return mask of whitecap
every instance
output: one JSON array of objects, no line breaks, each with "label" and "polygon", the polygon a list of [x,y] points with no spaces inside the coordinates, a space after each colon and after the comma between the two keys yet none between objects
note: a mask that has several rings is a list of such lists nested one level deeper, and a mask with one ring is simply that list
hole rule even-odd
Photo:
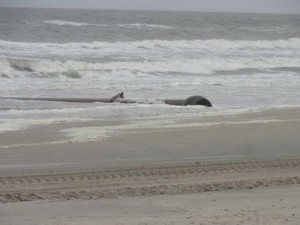
[{"label": "whitecap", "polygon": [[145,28],[162,29],[175,29],[171,26],[157,24],[153,24],[139,23],[132,23],[130,24],[121,24],[117,25],[120,27],[133,28]]},{"label": "whitecap", "polygon": [[51,25],[68,26],[108,26],[104,24],[90,24],[86,23],[74,22],[70,21],[56,20],[45,20],[44,23],[51,24]]}]

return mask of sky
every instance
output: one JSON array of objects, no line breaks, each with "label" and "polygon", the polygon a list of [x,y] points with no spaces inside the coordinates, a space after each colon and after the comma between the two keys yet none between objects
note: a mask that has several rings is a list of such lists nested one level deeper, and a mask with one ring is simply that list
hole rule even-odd
[{"label": "sky", "polygon": [[225,12],[244,12],[267,13],[289,13],[300,14],[300,0],[0,0],[0,7],[25,7],[48,8],[90,8],[126,10],[161,10],[184,11],[202,11]]}]

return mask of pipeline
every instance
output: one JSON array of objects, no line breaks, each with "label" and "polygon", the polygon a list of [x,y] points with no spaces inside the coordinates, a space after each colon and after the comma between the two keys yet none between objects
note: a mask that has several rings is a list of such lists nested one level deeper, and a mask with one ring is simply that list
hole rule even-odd
[{"label": "pipeline", "polygon": [[[130,99],[125,99],[124,96],[123,92],[122,92],[111,98],[51,98],[43,97],[45,98],[24,97],[1,97],[0,99],[11,99],[15,100],[46,101],[68,102],[79,103],[93,103],[97,102],[106,103],[122,103],[126,104],[139,103],[139,101],[138,100]],[[166,104],[171,105],[183,106],[192,105],[202,105],[208,107],[212,107],[212,105],[210,101],[204,97],[200,96],[192,96],[186,99],[166,99],[160,100]],[[145,104],[152,104],[154,103],[148,102],[142,102]]]}]

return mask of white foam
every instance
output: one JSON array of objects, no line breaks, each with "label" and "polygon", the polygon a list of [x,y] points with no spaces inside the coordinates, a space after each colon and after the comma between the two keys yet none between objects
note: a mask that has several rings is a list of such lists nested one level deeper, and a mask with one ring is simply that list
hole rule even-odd
[{"label": "white foam", "polygon": [[118,26],[122,27],[131,28],[153,28],[168,29],[175,29],[171,26],[164,25],[154,24],[138,23],[133,23],[129,24],[119,24]]},{"label": "white foam", "polygon": [[4,59],[0,59],[0,79],[1,77],[6,78],[10,78],[15,76],[18,77],[22,76],[24,75],[20,72],[19,72],[12,68],[8,60]]},{"label": "white foam", "polygon": [[[64,76],[72,78],[80,78],[86,76],[93,77],[95,78],[102,74],[126,74],[132,76],[139,73],[144,73],[144,75],[151,73],[168,73],[172,72],[198,74],[211,74],[217,71],[228,71],[242,69],[265,69],[283,67],[299,67],[299,58],[291,57],[250,57],[246,58],[222,57],[212,56],[195,59],[181,58],[157,61],[129,62],[120,62],[94,63],[70,60],[66,61],[41,59],[37,60],[31,59],[9,59],[0,59],[0,68],[3,68],[2,73],[15,76],[24,76],[24,73],[21,73],[13,67],[19,68],[19,70],[30,71],[40,73],[40,77],[58,76]],[[273,76],[267,74],[263,76]],[[29,73],[30,76],[33,76]]]},{"label": "white foam", "polygon": [[71,143],[72,143],[93,142],[102,140],[109,137],[108,131],[104,129],[97,127],[84,127],[83,129],[77,128],[75,128],[65,129],[61,131],[67,138],[66,142]]},{"label": "white foam", "polygon": [[82,23],[69,21],[59,20],[45,20],[44,23],[55,25],[64,26],[108,26],[104,24],[94,24]]},{"label": "white foam", "polygon": [[142,121],[137,121],[127,124],[116,126],[90,127],[82,127],[67,129],[63,129],[61,132],[69,139],[67,140],[73,143],[76,142],[80,143],[85,142],[98,142],[104,139],[117,134],[118,133],[139,133],[146,132],[150,129],[159,129],[155,132],[165,132],[166,129],[170,130],[171,129],[186,128],[207,127],[214,126],[235,125],[256,124],[273,123],[288,122],[292,122],[296,120],[288,120],[266,119],[263,120],[257,120],[235,121],[206,122],[183,122],[171,120],[160,120],[156,121],[152,120]]},{"label": "white foam", "polygon": [[[120,108],[114,111],[112,107],[108,106],[104,106],[109,114],[114,113],[118,113],[119,116],[113,115],[114,119],[118,118],[127,111],[130,115],[131,113],[130,109],[137,111],[144,107],[146,111],[140,111],[141,115],[138,113],[131,118],[125,116],[127,122],[113,123],[115,125],[106,125],[87,127],[76,127],[63,129],[59,132],[65,137],[60,140],[35,143],[0,146],[0,149],[46,145],[65,144],[70,143],[98,142],[121,133],[137,133],[146,132],[150,129],[156,132],[163,132],[166,130],[184,128],[184,129],[202,127],[234,125],[271,123],[292,122],[298,120],[281,120],[275,119],[247,120],[236,121],[234,117],[238,115],[261,112],[261,111],[272,110],[279,107],[263,108],[249,108],[224,110],[208,109],[204,109],[197,107],[190,106],[186,107],[181,107],[161,105],[154,106],[161,108],[169,109],[172,114],[164,112],[165,113],[158,113],[153,110],[148,110],[149,108],[153,108],[153,106],[141,105],[134,105],[130,106],[122,106],[126,111],[120,111]],[[97,121],[93,118],[87,119],[77,118],[33,119],[24,119],[28,117],[27,115],[20,119],[4,120],[0,121],[0,132],[22,130],[32,126],[43,125],[47,125],[55,123],[81,122],[92,121],[96,126]],[[207,118],[211,121],[216,121],[213,117],[223,118],[214,122],[199,121],[199,115],[201,119]],[[100,107],[94,110],[97,111],[105,117],[106,113]],[[34,110],[34,112],[44,114],[48,110]],[[281,106],[278,108],[295,108],[295,106]]]},{"label": "white foam", "polygon": [[15,119],[14,121],[10,120],[0,121],[0,132],[15,131],[20,130],[24,130],[29,127],[35,125],[46,125],[50,124],[54,122],[54,120],[41,120],[31,119],[33,120],[28,119],[24,120],[25,119]]},{"label": "white foam", "polygon": [[[60,20],[45,20],[44,23],[53,25],[64,26],[100,26],[104,27],[109,26],[106,24],[95,24],[79,22],[70,21]],[[137,28],[135,29],[144,28],[167,29],[173,29],[173,27],[171,26],[156,24],[138,23],[131,23],[127,24],[123,24],[113,25],[110,26],[115,26],[129,28]]]},{"label": "white foam", "polygon": [[[206,117],[217,116],[232,116],[252,112],[257,112],[261,110],[257,108],[224,110],[210,109],[197,106],[198,107],[189,106],[185,107],[175,106],[171,106],[163,104],[144,104],[134,104],[130,105],[124,104],[115,104],[106,105],[104,104],[100,106],[96,105],[90,108],[70,108],[68,107],[60,109],[47,109],[39,110],[35,109],[29,110],[16,110],[0,111],[0,133],[2,132],[24,130],[34,126],[55,124],[60,123],[83,122],[93,121],[98,123],[104,120],[109,121],[121,120],[128,121],[143,121],[143,124],[154,124],[159,123],[160,125],[166,123],[171,123],[185,119],[198,119],[200,114],[202,118]],[[121,127],[126,128],[126,126]]]},{"label": "white foam", "polygon": [[273,26],[257,27],[250,27],[246,26],[244,27],[239,27],[238,30],[250,32],[276,32],[281,33],[292,28],[291,26],[287,25],[283,25],[279,26]]},{"label": "white foam", "polygon": [[[167,128],[169,129],[183,127],[206,126],[218,125],[219,122],[214,123],[192,122],[201,118],[209,118],[220,117],[231,118],[239,115],[255,113],[268,110],[288,108],[294,109],[296,106],[280,106],[265,108],[266,107],[254,108],[226,109],[207,108],[196,106],[189,106],[185,107],[175,106],[169,106],[164,104],[144,105],[132,104],[134,105],[111,104],[113,105],[106,105],[89,108],[75,108],[34,110],[11,110],[0,113],[0,133],[3,132],[25,130],[34,126],[42,126],[61,123],[62,124],[70,123],[74,122],[79,123],[93,121],[95,125],[100,124],[104,121],[118,121],[123,125],[113,126],[104,126],[88,128],[73,128],[63,130],[63,133],[67,133],[68,141],[79,141],[79,139],[92,141],[107,137],[111,134],[121,131],[132,132],[137,129],[152,129],[157,128],[162,129]],[[268,122],[277,122],[272,120],[265,120]],[[235,123],[225,121],[224,123]],[[127,124],[122,124],[125,120]],[[263,119],[258,121],[265,122]]]},{"label": "white foam", "polygon": [[112,43],[106,42],[93,42],[89,43],[83,42],[77,42],[61,44],[47,43],[34,43],[12,42],[0,40],[0,52],[2,55],[31,56],[74,56],[78,56],[82,57],[87,56],[103,56],[119,54],[121,56],[131,56],[129,55],[136,56],[142,54],[156,60],[158,56],[163,56],[167,55],[169,57],[175,54],[177,55],[181,53],[196,54],[217,53],[220,54],[236,53],[238,55],[242,53],[263,53],[267,54],[274,53],[278,55],[295,54],[299,54],[300,46],[300,38],[290,38],[292,39],[269,41],[264,40],[252,41],[245,41],[213,40],[182,40],[172,41],[160,40],[125,42],[116,42]]},{"label": "white foam", "polygon": [[36,126],[40,126],[54,124],[61,123],[80,122],[86,122],[91,120],[92,119],[74,118],[63,118],[43,119],[31,119],[23,118],[25,119],[18,118],[20,119],[15,119],[11,120],[7,119],[8,120],[0,120],[0,133],[12,131],[16,131],[25,130],[31,127]]}]

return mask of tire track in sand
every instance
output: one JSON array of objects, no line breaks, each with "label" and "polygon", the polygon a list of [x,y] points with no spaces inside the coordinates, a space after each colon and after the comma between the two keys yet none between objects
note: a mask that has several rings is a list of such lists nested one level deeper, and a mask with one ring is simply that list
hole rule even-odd
[{"label": "tire track in sand", "polygon": [[230,189],[250,189],[258,187],[265,187],[275,185],[279,185],[300,184],[300,159],[286,159],[288,160],[255,161],[224,163],[200,163],[181,165],[158,166],[133,168],[126,168],[85,172],[33,175],[8,177],[0,177],[0,202],[4,203],[7,202],[30,201],[44,199],[86,199],[109,198],[120,196],[133,196],[148,195],[171,194],[194,193],[208,191],[214,191]]}]

